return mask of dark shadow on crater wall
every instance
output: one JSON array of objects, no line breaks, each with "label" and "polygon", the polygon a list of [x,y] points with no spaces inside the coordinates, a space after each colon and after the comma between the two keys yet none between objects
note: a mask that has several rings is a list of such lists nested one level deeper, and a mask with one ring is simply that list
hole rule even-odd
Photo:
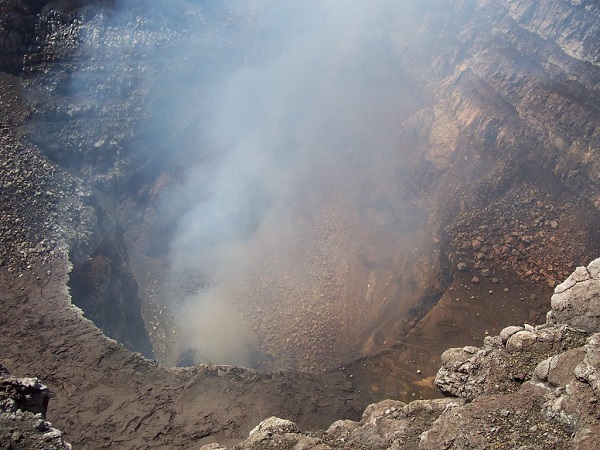
[{"label": "dark shadow on crater wall", "polygon": [[72,302],[80,308],[88,318],[108,336],[125,345],[129,350],[140,353],[148,358],[153,358],[153,350],[141,312],[141,303],[138,293],[138,285],[131,271],[120,227],[111,222],[100,207],[96,205],[99,225],[95,232],[101,235],[101,242],[90,255],[71,255],[73,266],[68,281]]}]

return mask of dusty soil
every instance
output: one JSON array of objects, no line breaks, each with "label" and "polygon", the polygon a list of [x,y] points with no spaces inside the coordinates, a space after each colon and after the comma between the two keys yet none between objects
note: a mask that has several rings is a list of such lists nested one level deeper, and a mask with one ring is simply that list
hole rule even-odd
[{"label": "dusty soil", "polygon": [[58,260],[51,264],[37,265],[19,275],[2,270],[1,319],[3,332],[1,338],[2,360],[15,376],[29,374],[45,380],[53,393],[47,419],[65,431],[65,439],[74,443],[76,448],[113,448],[117,445],[128,448],[185,448],[207,436],[218,435],[230,440],[243,436],[259,421],[273,414],[305,419],[307,428],[322,427],[338,417],[357,416],[362,406],[353,394],[351,385],[339,373],[317,378],[308,374],[284,372],[264,373],[235,367],[202,366],[186,369],[167,369],[128,351],[120,344],[107,338],[71,304],[66,288],[67,265]]},{"label": "dusty soil", "polygon": [[[191,442],[201,443],[216,439],[222,442],[234,442],[245,436],[255,424],[272,415],[292,418],[305,429],[325,428],[338,418],[356,419],[367,404],[378,399],[390,397],[405,400],[436,397],[441,394],[431,386],[431,379],[439,367],[439,353],[448,346],[478,342],[488,332],[496,332],[508,323],[533,322],[547,306],[547,297],[539,291],[534,304],[520,299],[532,295],[526,284],[517,285],[501,282],[498,286],[510,286],[510,295],[484,295],[486,289],[497,286],[482,284],[478,288],[461,289],[466,280],[456,279],[455,287],[409,335],[405,342],[381,354],[349,364],[339,370],[319,375],[278,371],[269,373],[231,367],[203,366],[186,369],[167,369],[130,352],[121,345],[107,338],[71,304],[65,286],[67,265],[58,260],[50,264],[36,266],[19,274],[2,273],[1,315],[3,332],[1,338],[2,360],[15,376],[36,376],[44,380],[53,393],[47,419],[65,432],[65,440],[74,443],[76,448],[110,448],[118,445],[127,448],[187,448]],[[495,302],[513,302],[500,321],[497,313],[489,314]],[[457,309],[454,296],[460,288],[464,300]]]}]

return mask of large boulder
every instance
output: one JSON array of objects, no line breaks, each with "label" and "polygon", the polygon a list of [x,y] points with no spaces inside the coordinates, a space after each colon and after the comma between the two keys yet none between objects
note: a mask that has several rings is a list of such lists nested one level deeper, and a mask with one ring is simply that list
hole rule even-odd
[{"label": "large boulder", "polygon": [[535,327],[526,324],[526,327],[509,327],[501,332],[500,336],[486,337],[482,348],[473,347],[453,348],[446,350],[441,356],[442,365],[435,379],[436,386],[444,393],[451,396],[472,399],[485,394],[509,393],[518,390],[523,383],[531,378],[537,363],[583,345],[587,335],[566,325],[543,325]]},{"label": "large boulder", "polygon": [[578,267],[564,282],[557,286],[551,299],[551,310],[548,314],[548,323],[562,323],[587,332],[600,332],[600,257],[590,263],[587,267]]}]

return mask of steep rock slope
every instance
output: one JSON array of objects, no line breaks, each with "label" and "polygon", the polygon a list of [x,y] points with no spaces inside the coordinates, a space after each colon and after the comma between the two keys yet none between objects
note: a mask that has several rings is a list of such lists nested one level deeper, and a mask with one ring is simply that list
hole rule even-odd
[{"label": "steep rock slope", "polygon": [[[452,264],[466,263],[476,271],[493,268],[552,286],[574,267],[597,254],[597,178],[598,69],[595,53],[597,5],[545,1],[529,7],[518,2],[490,1],[406,3],[407,16],[414,18],[408,30],[388,25],[390,70],[396,70],[415,97],[404,96],[416,111],[404,112],[389,127],[398,130],[392,144],[377,151],[382,161],[352,183],[340,184],[337,194],[325,195],[318,176],[328,179],[344,162],[323,163],[323,175],[316,174],[315,193],[307,192],[305,202],[312,205],[304,238],[296,248],[272,244],[283,225],[276,220],[264,220],[243,249],[249,260],[263,261],[260,268],[236,268],[229,276],[235,286],[226,292],[259,341],[263,366],[317,369],[333,362],[324,347],[335,347],[336,365],[357,355],[371,354],[400,339],[449,285]],[[244,17],[235,4],[222,10],[234,33],[221,43],[221,34],[202,20],[203,11],[190,5],[180,30],[172,29],[172,11],[132,9],[120,22],[107,21],[94,8],[74,9],[64,6],[27,17],[39,23],[26,48],[24,85],[32,116],[23,131],[47,156],[97,190],[88,201],[97,217],[86,225],[97,241],[70,249],[75,265],[71,283],[75,300],[105,333],[150,356],[152,346],[158,361],[171,365],[179,360],[172,330],[174,319],[168,316],[170,297],[188,295],[212,282],[199,267],[179,275],[169,254],[169,242],[185,209],[170,211],[161,204],[185,176],[185,166],[198,157],[193,143],[202,137],[187,131],[203,112],[166,119],[160,115],[160,105],[181,100],[181,108],[194,112],[197,106],[185,103],[202,94],[170,91],[152,98],[165,80],[202,72],[202,64],[218,64],[218,49],[251,54],[256,31],[252,17]],[[185,67],[176,58],[178,48],[196,41],[213,43],[214,53],[197,62],[187,57]],[[157,289],[169,276],[182,286],[175,295]],[[283,253],[306,263],[289,267],[277,257]],[[286,216],[286,202],[272,206],[271,217]],[[464,243],[481,238],[483,251],[464,249]],[[131,329],[114,324],[124,318],[137,325]],[[367,319],[356,322],[347,311],[358,311]],[[299,321],[290,320],[285,311],[295,308]],[[361,196],[367,199],[355,206],[349,199]],[[143,335],[155,328],[149,341]],[[122,313],[106,316],[108,309]],[[304,289],[307,279],[314,288]]]}]

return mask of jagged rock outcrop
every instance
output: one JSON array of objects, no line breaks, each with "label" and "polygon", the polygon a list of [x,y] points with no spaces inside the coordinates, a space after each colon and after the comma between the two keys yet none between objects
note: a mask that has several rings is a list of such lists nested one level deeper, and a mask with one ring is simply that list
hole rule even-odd
[{"label": "jagged rock outcrop", "polygon": [[60,431],[52,427],[51,423],[45,420],[50,394],[49,389],[36,378],[19,378],[10,376],[5,367],[0,362],[0,442],[2,448],[20,450],[34,449],[55,450],[71,449],[71,445],[65,442]]},{"label": "jagged rock outcrop", "polygon": [[505,2],[509,8],[510,14],[521,26],[545,39],[549,39],[556,42],[567,54],[579,60],[589,62],[595,65],[600,64],[600,49],[597,45],[600,35],[600,23],[596,20],[600,13],[600,8],[597,3],[591,0],[571,0],[563,2],[540,1],[533,3],[522,0],[509,0]]},{"label": "jagged rock outcrop", "polygon": [[[247,440],[233,448],[237,450],[274,449],[290,448],[312,450],[347,449],[409,449],[418,447],[421,433],[428,429],[440,414],[465,404],[464,400],[447,398],[424,401],[414,401],[409,404],[392,400],[386,400],[369,406],[364,412],[360,421],[342,420],[336,421],[324,432],[302,433],[293,422],[273,417],[261,422],[251,433]],[[227,448],[214,443],[201,447],[201,450],[215,450]]]},{"label": "jagged rock outcrop", "polygon": [[50,397],[48,388],[39,382],[38,378],[18,378],[9,376],[8,372],[4,366],[0,363],[0,403],[0,408],[5,412],[28,411],[36,414],[40,413],[45,417]]},{"label": "jagged rock outcrop", "polygon": [[[485,338],[483,348],[471,347],[448,349],[442,356],[442,367],[438,373],[435,382],[439,389],[446,394],[469,399],[473,399],[483,394],[506,393],[518,389],[523,382],[531,378],[531,374],[538,361],[545,359],[574,348],[580,347],[585,341],[586,334],[563,324],[555,327],[541,326],[535,327],[527,326],[504,339],[500,336]],[[507,334],[505,328],[503,335]]]},{"label": "jagged rock outcrop", "polygon": [[[72,33],[74,28],[64,28],[64,20],[61,13],[82,7],[81,2],[75,1],[52,2],[48,0],[5,0],[0,5],[0,70],[17,73],[24,67],[26,59],[31,64],[53,59],[53,52],[45,52],[48,48],[53,47],[64,50],[64,46],[72,45],[74,37]],[[49,3],[53,3],[51,8],[45,8]]]},{"label": "jagged rock outcrop", "polygon": [[[318,449],[436,449],[510,449],[519,448],[536,449],[557,448],[597,449],[600,445],[599,401],[600,397],[600,323],[592,323],[600,312],[598,300],[600,257],[587,267],[578,267],[570,277],[556,288],[546,324],[534,327],[529,325],[506,327],[499,336],[486,338],[483,348],[469,347],[446,350],[442,359],[443,365],[436,378],[436,384],[449,398],[405,403],[389,400],[371,405],[365,410],[360,423],[347,420],[335,422],[325,433],[301,433],[292,422],[271,418],[261,423],[251,434],[250,438],[233,448],[239,450],[287,448]],[[202,450],[227,448],[213,444]],[[570,314],[563,314],[567,304]],[[578,290],[573,287],[583,282]]]}]

